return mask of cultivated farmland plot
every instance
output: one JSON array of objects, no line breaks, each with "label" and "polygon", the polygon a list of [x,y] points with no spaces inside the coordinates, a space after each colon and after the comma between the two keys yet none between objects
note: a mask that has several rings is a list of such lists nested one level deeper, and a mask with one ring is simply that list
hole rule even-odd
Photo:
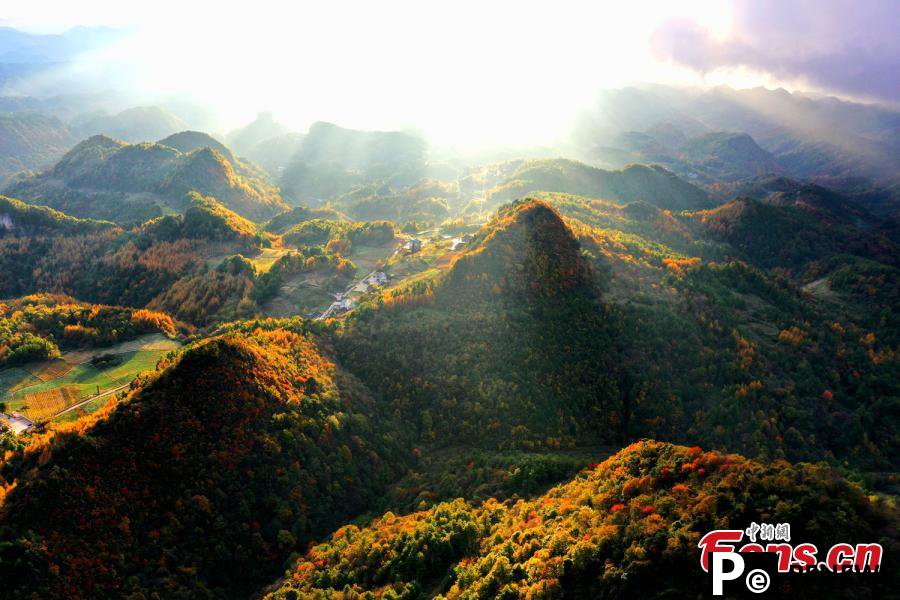
[{"label": "cultivated farmland plot", "polygon": [[66,408],[75,404],[78,399],[76,386],[69,385],[24,395],[24,405],[22,409],[28,418],[36,422],[51,418]]},{"label": "cultivated farmland plot", "polygon": [[[102,392],[128,384],[140,372],[154,369],[160,358],[180,344],[160,334],[151,334],[107,348],[67,352],[60,360],[41,362],[14,368],[0,370],[0,399],[8,403],[10,410],[20,411],[33,420],[42,420],[52,418],[63,410]],[[89,360],[97,354],[113,354],[119,357],[118,363],[108,367],[95,367]],[[109,398],[103,397],[84,406],[86,413],[101,407]],[[67,418],[77,416],[77,412],[66,413]]]},{"label": "cultivated farmland plot", "polygon": [[72,365],[61,359],[31,364],[25,367],[34,377],[43,382],[47,382],[64,376],[72,369]]}]

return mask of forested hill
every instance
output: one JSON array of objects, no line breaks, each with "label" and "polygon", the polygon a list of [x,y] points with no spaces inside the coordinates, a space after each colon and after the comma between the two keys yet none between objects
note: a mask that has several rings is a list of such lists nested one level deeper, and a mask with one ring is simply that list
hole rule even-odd
[{"label": "forested hill", "polygon": [[27,204],[17,199],[0,196],[0,237],[7,235],[26,236],[59,234],[64,235],[86,234],[116,227],[113,223],[89,219],[83,219],[75,218],[48,207]]},{"label": "forested hill", "polygon": [[8,113],[0,112],[0,182],[6,176],[21,170],[45,168],[50,165],[67,151],[74,142],[72,132],[63,122],[56,118],[29,112]]},{"label": "forested hill", "polygon": [[591,267],[580,254],[580,246],[554,209],[543,202],[525,200],[502,207],[495,218],[477,234],[469,250],[458,258],[438,288],[438,296],[453,302],[469,303],[480,297],[494,303],[504,296],[515,302],[545,303],[561,304],[577,300],[578,295],[588,299],[596,294],[597,286]]},{"label": "forested hill", "polygon": [[580,255],[577,241],[553,209],[538,201],[526,201],[507,207],[476,236],[472,249],[460,256],[445,276],[397,289],[377,308],[360,310],[336,342],[341,360],[391,404],[426,441],[453,439],[497,448],[571,445],[575,440],[595,442],[619,440],[623,415],[618,387],[614,327],[600,298],[593,271]]},{"label": "forested hill", "polygon": [[149,306],[195,324],[205,324],[214,316],[232,315],[239,311],[241,302],[253,306],[248,296],[253,286],[255,270],[248,260],[235,254],[252,255],[270,242],[253,223],[232,212],[215,199],[192,192],[179,200],[186,208],[182,214],[167,215],[128,230],[107,223],[72,218],[47,207],[30,206],[16,200],[0,198],[0,282],[0,299],[42,292],[66,294],[83,301],[140,308]]},{"label": "forested hill", "polygon": [[561,159],[544,159],[522,162],[488,193],[488,208],[496,207],[505,202],[541,191],[568,193],[623,202],[643,201],[661,208],[673,210],[683,210],[707,208],[712,205],[707,193],[659,166],[630,165],[619,171],[606,171],[576,161]]},{"label": "forested hill", "polygon": [[[127,17],[91,4],[8,0],[0,7],[0,600],[701,600],[711,595],[707,541],[745,534],[735,549],[758,550],[721,595],[730,599],[771,577],[763,598],[826,600],[900,599],[900,25],[900,0],[823,0],[801,12],[788,1],[640,2],[642,10],[622,11],[619,1],[491,10],[488,3],[419,2],[413,10],[393,11],[389,2],[248,2],[233,10],[224,2],[143,3]],[[614,88],[617,72],[652,81]],[[794,90],[746,87],[748,78]]]},{"label": "forested hill", "polygon": [[[890,373],[895,364],[896,316],[888,300],[897,274],[892,267],[847,256],[862,230],[839,229],[829,238],[825,229],[788,226],[817,219],[799,207],[771,205],[748,200],[749,211],[734,214],[734,224],[715,229],[728,208],[673,215],[646,205],[619,205],[556,194],[546,197],[569,215],[568,225],[544,202],[529,200],[503,207],[444,273],[399,285],[353,312],[335,342],[341,359],[374,390],[381,393],[428,441],[461,440],[490,447],[531,449],[601,443],[644,436],[740,451],[755,457],[842,462],[872,471],[891,470],[898,441],[890,420],[879,416],[892,413],[898,387]],[[813,273],[845,263],[834,274],[834,292],[821,301],[788,278],[791,271]],[[818,264],[805,244],[777,246],[778,234],[814,241],[826,252]],[[756,231],[760,247],[755,252],[749,231]],[[717,236],[732,243],[711,244]],[[786,222],[764,217],[772,213]]]},{"label": "forested hill", "polygon": [[898,265],[898,246],[869,223],[868,228],[855,225],[859,218],[848,211],[835,216],[834,208],[822,200],[822,196],[798,195],[776,195],[764,203],[744,197],[705,211],[695,211],[689,218],[698,223],[703,235],[728,243],[736,255],[764,268],[780,267],[791,269],[800,277],[811,262],[828,265],[841,255],[853,255],[894,266]]},{"label": "forested hill", "polygon": [[79,302],[69,296],[40,294],[0,302],[0,367],[24,364],[60,357],[60,349],[101,346],[132,339],[143,333],[159,332],[171,337],[188,329],[165,314],[146,310],[115,306],[95,305]]},{"label": "forested hill", "polygon": [[207,196],[214,196],[229,208],[247,218],[263,221],[286,209],[278,191],[258,168],[234,158],[233,154],[220,143],[199,132],[185,132],[168,137],[160,143],[127,144],[105,136],[95,136],[81,142],[71,150],[51,169],[41,174],[17,179],[7,189],[6,193],[26,201],[50,206],[73,216],[104,219],[126,224],[131,224],[183,209],[182,199],[187,192],[195,191]]},{"label": "forested hill", "polygon": [[163,139],[159,140],[159,144],[174,148],[185,154],[204,148],[210,148],[214,150],[224,157],[230,164],[236,164],[236,159],[233,153],[226,145],[207,134],[202,132],[189,130],[179,132],[171,135]]},{"label": "forested hill", "polygon": [[[882,544],[886,561],[899,550],[896,509],[866,495],[829,467],[782,462],[766,465],[739,456],[644,440],[627,447],[603,463],[589,468],[570,481],[532,500],[504,503],[491,500],[474,507],[461,500],[440,504],[430,510],[399,516],[389,513],[362,527],[350,523],[334,532],[329,540],[309,549],[284,580],[269,591],[268,600],[339,597],[416,598],[656,598],[693,599],[707,595],[709,582],[700,573],[698,540],[712,528],[739,529],[752,522],[792,523],[791,538],[817,544],[820,551],[847,538]],[[878,576],[816,578],[810,575],[782,593],[799,598],[888,597],[898,586],[898,570],[884,567]]]},{"label": "forested hill", "polygon": [[398,426],[385,417],[362,385],[340,371],[294,323],[283,328],[272,323],[236,329],[188,349],[161,372],[144,379],[117,408],[54,438],[33,440],[30,448],[3,466],[5,500],[0,518],[0,579],[8,597],[84,598],[161,595],[167,597],[247,597],[283,572],[283,561],[314,537],[324,535],[362,511],[397,477],[408,456],[393,439]]},{"label": "forested hill", "polygon": [[[866,494],[831,467],[766,460],[801,457],[872,471],[892,469],[897,441],[890,419],[896,387],[890,375],[893,357],[858,325],[809,300],[797,287],[736,259],[721,263],[684,258],[662,244],[663,239],[704,240],[703,210],[675,215],[656,207],[550,195],[567,219],[550,202],[528,199],[505,205],[444,268],[371,295],[343,321],[253,320],[226,325],[134,382],[128,396],[75,424],[32,436],[25,452],[6,455],[0,533],[0,576],[13,596],[84,598],[119,595],[247,597],[265,590],[282,599],[332,593],[457,597],[532,594],[581,597],[696,597],[705,584],[696,574],[698,535],[759,520],[797,522],[795,534],[824,545],[845,538],[880,542],[888,552],[898,552],[896,508]],[[116,228],[97,236],[2,238],[11,269],[24,281],[40,272],[63,273],[60,261],[18,265],[48,242],[68,251],[48,254],[64,262],[93,247],[104,261],[102,287],[81,273],[59,282],[140,300],[148,288],[173,316],[198,300],[189,290],[245,289],[254,278],[252,263],[236,255],[207,270],[203,250],[263,244],[258,228],[212,199],[189,195],[190,209],[125,232]],[[616,256],[657,263],[664,273],[629,303],[604,293],[622,274]],[[474,502],[425,503],[421,512],[399,517],[389,514],[364,527],[367,513],[411,496],[440,501],[457,489]],[[643,440],[545,494],[541,492],[609,451],[644,435],[704,445],[721,453]],[[860,589],[874,597],[893,587],[896,570]],[[510,502],[479,502],[485,489],[501,489]],[[414,470],[443,456],[453,458],[425,477]],[[618,239],[588,221],[633,229]],[[808,215],[804,208],[747,201],[768,209]],[[164,258],[176,249],[187,254],[178,271]],[[276,229],[315,213],[294,212],[274,224]],[[299,555],[287,579],[266,590]],[[832,590],[811,584],[802,592],[821,595]],[[482,467],[487,455],[508,470]],[[723,452],[737,447],[760,462]]]}]

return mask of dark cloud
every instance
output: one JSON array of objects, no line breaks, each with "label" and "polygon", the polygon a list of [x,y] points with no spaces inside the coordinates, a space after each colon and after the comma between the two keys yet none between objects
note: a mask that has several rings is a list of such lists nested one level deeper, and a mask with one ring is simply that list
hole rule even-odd
[{"label": "dark cloud", "polygon": [[827,90],[900,102],[900,2],[893,0],[734,0],[733,32],[725,39],[717,39],[694,21],[668,21],[653,34],[653,49],[660,56],[703,72],[718,68],[743,66],[762,70],[782,79],[803,78]]}]

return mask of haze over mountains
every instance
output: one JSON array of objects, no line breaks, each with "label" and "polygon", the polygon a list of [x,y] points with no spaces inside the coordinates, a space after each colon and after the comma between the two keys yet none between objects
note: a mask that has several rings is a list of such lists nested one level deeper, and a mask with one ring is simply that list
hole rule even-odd
[{"label": "haze over mountains", "polygon": [[875,188],[896,189],[899,168],[896,136],[900,112],[879,106],[855,104],[835,99],[792,94],[784,90],[751,89],[738,91],[723,87],[704,92],[648,86],[602,93],[593,110],[585,112],[577,126],[579,146],[593,158],[614,166],[634,162],[659,162],[681,175],[707,183],[736,181],[763,175],[779,174],[820,183],[878,202],[878,195],[867,197]]},{"label": "haze over mountains", "polygon": [[[537,152],[537,156],[568,156],[605,168],[621,168],[633,163],[657,164],[724,199],[742,184],[757,178],[779,176],[822,184],[849,195],[876,212],[889,215],[897,211],[897,155],[895,133],[900,122],[900,112],[834,100],[795,96],[783,91],[733,91],[718,89],[703,93],[656,86],[648,89],[630,88],[602,95],[595,109],[583,113],[570,139],[564,135]],[[418,178],[460,172],[474,163],[454,150],[430,144],[418,134],[396,132],[353,137],[348,131],[325,124],[314,124],[308,133],[291,131],[264,112],[258,120],[219,139],[229,141],[239,155],[258,163],[279,179],[284,192],[298,201],[311,202],[349,189],[330,181],[339,178],[359,184],[371,178],[411,184]],[[86,113],[60,120],[56,108],[46,109],[26,98],[3,117],[3,173],[7,176],[18,170],[47,168],[79,140],[98,134],[134,143],[155,141],[191,127],[189,115],[182,117],[160,107],[138,107],[96,117]],[[493,154],[495,161],[511,154],[498,148]],[[479,152],[479,161],[490,160],[491,153]],[[315,174],[305,172],[312,164],[319,168]],[[347,174],[361,173],[355,181]]]},{"label": "haze over mountains", "polygon": [[[532,45],[509,52],[457,47],[451,61],[418,68],[446,51],[442,28],[383,64],[404,68],[372,68],[385,51],[408,39],[385,21],[365,21],[366,6],[303,68],[284,69],[286,55],[335,27],[311,18],[304,37],[280,25],[251,28],[262,7],[222,15],[214,45],[207,26],[179,38],[186,17],[171,17],[172,34],[152,44],[125,29],[78,29],[54,36],[0,28],[0,595],[12,598],[384,598],[698,598],[710,591],[697,543],[710,530],[789,522],[794,543],[881,545],[880,573],[780,580],[777,593],[800,598],[891,597],[898,582],[900,436],[900,112],[887,100],[862,102],[794,89],[648,83],[606,87],[587,98],[579,94],[597,54],[571,52],[603,30],[618,44],[639,32],[625,7],[588,32],[567,23],[568,44],[524,5],[491,40],[501,46],[512,23]],[[538,129],[559,119],[552,109],[578,95],[570,124],[530,138],[461,144],[430,123],[365,127],[375,113],[419,104],[469,135],[491,121]],[[124,63],[150,82],[195,89],[149,93],[121,71]],[[465,27],[449,13],[439,22],[471,37],[485,21]],[[510,114],[491,118],[466,106],[505,104]],[[638,72],[642,63],[626,44],[616,56]],[[244,39],[230,34],[236,14],[248,18]],[[360,120],[337,120],[345,104],[359,106]],[[745,6],[736,0],[735,27],[749,28]],[[324,92],[320,68],[342,79]],[[336,111],[310,115],[325,96]],[[366,51],[373,29],[384,39]],[[676,26],[660,18],[659,36]],[[234,109],[264,97],[250,112]]]},{"label": "haze over mountains", "polygon": [[[659,164],[693,183],[718,188],[756,177],[776,175],[819,183],[842,191],[889,214],[896,210],[898,159],[897,135],[900,113],[889,105],[856,103],[827,96],[761,88],[735,90],[725,86],[706,89],[642,84],[604,90],[578,108],[570,128],[562,128],[543,139],[540,149],[521,149],[528,157],[564,156],[607,168],[621,168],[631,163]],[[338,190],[327,180],[339,174],[319,175],[314,183],[303,172],[310,161],[376,174],[378,170],[391,169],[390,160],[407,162],[407,179],[423,175],[425,162],[433,172],[472,164],[457,150],[414,133],[407,141],[403,135],[354,140],[318,125],[311,126],[312,138],[303,144],[304,129],[296,130],[279,122],[277,114],[264,113],[253,123],[240,127],[234,119],[223,123],[214,106],[173,96],[150,99],[125,90],[99,94],[63,84],[64,94],[19,92],[12,77],[3,84],[9,96],[2,99],[4,115],[0,167],[4,176],[17,170],[46,168],[77,142],[98,133],[132,143],[156,141],[184,129],[214,130],[241,155],[284,178],[282,188],[304,202]],[[52,77],[56,62],[93,60],[90,52],[109,46],[130,33],[126,30],[80,28],[58,35],[33,35],[6,28],[0,43],[0,63],[14,70],[25,64]],[[494,152],[495,160],[509,157],[500,140]],[[481,148],[470,154],[482,163],[490,160]],[[20,80],[41,79],[37,76],[21,76]]]}]

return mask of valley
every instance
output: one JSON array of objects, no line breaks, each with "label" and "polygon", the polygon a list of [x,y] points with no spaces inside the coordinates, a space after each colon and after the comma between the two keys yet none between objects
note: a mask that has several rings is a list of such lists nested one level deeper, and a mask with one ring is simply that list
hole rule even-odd
[{"label": "valley", "polygon": [[[879,219],[825,188],[795,188],[758,200],[744,198],[717,205],[710,194],[685,182],[666,192],[676,175],[657,170],[606,172],[571,162],[534,161],[491,170],[496,183],[465,193],[463,181],[445,183],[442,220],[395,220],[407,194],[366,199],[371,221],[350,217],[344,200],[288,209],[267,221],[247,220],[212,197],[190,192],[179,209],[133,226],[77,217],[13,199],[5,199],[7,265],[0,374],[5,411],[34,428],[6,438],[3,534],[12,540],[0,557],[29,567],[4,573],[17,591],[33,588],[28,569],[58,573],[41,581],[41,593],[55,598],[71,588],[105,596],[122,586],[138,594],[160,586],[189,596],[204,588],[216,597],[315,597],[336,585],[385,597],[465,596],[469,585],[525,591],[587,585],[632,595],[631,576],[587,584],[595,561],[616,561],[625,572],[640,574],[662,538],[684,562],[710,502],[728,502],[731,463],[766,469],[777,463],[832,482],[850,476],[869,491],[870,500],[849,500],[867,527],[894,519],[896,422],[876,417],[893,410],[898,323],[890,289],[897,281],[895,238]],[[571,539],[517,558],[526,564],[583,561],[584,576],[543,579],[523,565],[485,574],[469,565],[497,559],[488,539],[548,525],[574,528]],[[378,540],[383,566],[409,550],[405,531],[452,541],[384,574],[353,566],[356,544]],[[586,481],[608,486],[609,470],[636,451],[678,464],[639,466],[623,489],[576,509]],[[78,515],[110,515],[119,535],[92,533]],[[63,496],[90,481],[106,487],[76,504]],[[25,530],[49,543],[44,553],[26,554]],[[603,520],[588,526],[569,523],[572,509]],[[63,465],[71,481],[52,479],[42,463]],[[809,502],[806,489],[778,488],[801,504]],[[249,489],[226,475],[234,468],[251,478]],[[231,508],[231,497],[254,505],[253,513]],[[162,564],[161,579],[147,579],[149,563]],[[889,533],[877,538],[890,547],[897,543]],[[636,534],[620,529],[630,519]],[[109,549],[90,559],[92,547]]]},{"label": "valley", "polygon": [[[745,548],[736,558],[780,561],[798,572],[773,569],[770,598],[894,598],[900,587],[900,179],[898,105],[879,90],[846,91],[856,76],[826,86],[822,70],[863,71],[870,62],[819,55],[755,72],[778,52],[837,51],[803,29],[871,13],[816,6],[816,16],[793,19],[790,37],[748,3],[728,0],[683,23],[663,3],[615,8],[450,7],[431,21],[428,7],[362,6],[324,20],[328,7],[204,7],[149,7],[138,28],[86,26],[51,35],[0,26],[0,597],[16,599],[243,600],[699,599],[711,593],[705,541],[712,531],[783,544]],[[811,573],[801,548],[845,548],[880,565],[876,573]],[[648,61],[675,77],[582,90],[597,77],[628,81]],[[892,54],[889,39],[872,56]]]}]

